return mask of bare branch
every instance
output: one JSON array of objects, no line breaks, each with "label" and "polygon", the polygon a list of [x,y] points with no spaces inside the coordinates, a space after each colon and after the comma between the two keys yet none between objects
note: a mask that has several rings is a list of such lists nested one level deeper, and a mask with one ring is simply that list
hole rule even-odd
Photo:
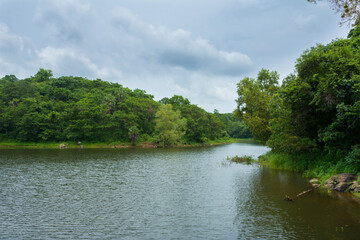
[{"label": "bare branch", "polygon": [[[340,24],[346,24],[355,26],[360,24],[360,0],[328,0],[331,4],[334,11],[341,14],[341,19]],[[313,3],[317,3],[317,0],[306,0],[309,2]]]}]

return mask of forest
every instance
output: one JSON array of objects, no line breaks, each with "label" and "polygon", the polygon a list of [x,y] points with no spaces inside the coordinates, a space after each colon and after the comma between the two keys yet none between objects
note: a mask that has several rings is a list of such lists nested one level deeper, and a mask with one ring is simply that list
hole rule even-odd
[{"label": "forest", "polygon": [[344,172],[360,173],[360,35],[360,26],[350,30],[347,39],[337,39],[326,45],[319,44],[305,51],[297,60],[294,73],[288,76],[279,85],[279,76],[276,71],[263,69],[258,73],[257,78],[244,78],[238,84],[238,106],[235,113],[251,130],[255,138],[269,146],[273,151],[266,156],[269,162],[272,158],[274,166],[283,164],[283,168],[300,171],[306,171],[309,176],[319,176],[329,173],[329,168],[333,173]]},{"label": "forest", "polygon": [[[25,79],[19,79],[13,75],[7,75],[0,79],[0,140],[5,141],[34,142],[61,142],[66,141],[101,142],[105,143],[118,142],[145,142],[160,143],[165,146],[181,143],[202,143],[210,140],[236,138],[250,138],[251,134],[248,128],[231,113],[221,114],[216,110],[212,113],[208,113],[203,109],[193,104],[187,99],[176,95],[170,98],[165,98],[157,102],[152,95],[148,94],[143,90],[137,89],[132,90],[117,83],[106,82],[99,79],[91,80],[81,77],[65,76],[54,78],[51,70],[40,69],[35,75]],[[176,118],[169,122],[169,116]]]}]

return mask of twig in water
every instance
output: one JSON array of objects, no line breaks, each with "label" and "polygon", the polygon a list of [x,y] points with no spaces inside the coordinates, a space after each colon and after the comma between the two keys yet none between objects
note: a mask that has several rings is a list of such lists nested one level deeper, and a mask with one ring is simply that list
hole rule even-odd
[{"label": "twig in water", "polygon": [[310,189],[302,192],[297,195],[293,198],[292,198],[287,195],[286,194],[284,200],[290,201],[294,201],[296,198],[300,197],[300,196],[312,191],[313,190],[319,187],[320,186],[316,186],[316,187]]}]

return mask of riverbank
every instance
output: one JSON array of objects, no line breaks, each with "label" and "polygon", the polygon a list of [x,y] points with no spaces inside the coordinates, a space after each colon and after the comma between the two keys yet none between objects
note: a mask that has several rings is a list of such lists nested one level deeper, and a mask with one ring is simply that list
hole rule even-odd
[{"label": "riverbank", "polygon": [[[285,170],[300,173],[306,178],[311,179],[316,178],[321,185],[324,186],[325,182],[336,175],[344,173],[351,173],[360,176],[360,170],[358,165],[353,163],[347,162],[346,160],[337,158],[323,152],[296,154],[276,153],[270,151],[264,155],[259,158],[258,162],[262,165],[272,168],[281,170]],[[355,196],[360,197],[360,193],[353,193]],[[360,179],[356,180],[359,181]]]},{"label": "riverbank", "polygon": [[[64,148],[89,148],[93,149],[100,148],[154,148],[157,146],[150,142],[142,142],[138,143],[133,147],[130,142],[120,142],[104,143],[100,143],[82,142],[80,145],[76,142],[25,142],[5,141],[1,141],[0,144],[0,149],[59,149],[62,144],[64,145]],[[169,146],[170,147],[189,147],[212,146],[225,144],[236,143],[256,143],[256,141],[252,139],[217,139],[219,140],[208,141],[204,143],[188,143],[179,145]]]}]

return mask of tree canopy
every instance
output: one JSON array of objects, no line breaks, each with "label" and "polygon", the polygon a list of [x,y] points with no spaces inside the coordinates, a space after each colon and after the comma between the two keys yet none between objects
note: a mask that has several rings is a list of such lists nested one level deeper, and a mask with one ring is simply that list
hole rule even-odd
[{"label": "tree canopy", "polygon": [[267,145],[275,151],[286,152],[311,152],[315,150],[323,151],[339,158],[354,162],[354,159],[360,159],[360,50],[360,27],[356,27],[350,31],[347,39],[337,39],[326,45],[319,44],[305,51],[297,60],[295,67],[296,71],[284,79],[281,87],[274,86],[268,94],[263,93],[258,75],[257,80],[248,78],[243,79],[238,85],[238,104],[237,115],[243,118],[255,136],[268,136]]},{"label": "tree canopy", "polygon": [[232,121],[221,121],[218,115],[207,112],[203,109],[190,103],[188,99],[176,95],[170,98],[165,98],[159,102],[155,101],[153,96],[140,89],[131,90],[117,83],[106,82],[99,79],[91,80],[82,77],[66,76],[55,78],[51,70],[40,69],[35,75],[21,80],[13,75],[7,75],[0,79],[0,140],[13,140],[27,142],[52,142],[69,141],[110,142],[118,141],[125,142],[130,140],[135,144],[138,137],[141,141],[155,141],[157,137],[155,116],[161,106],[165,104],[171,104],[174,111],[179,111],[182,118],[187,119],[183,137],[185,142],[202,142],[207,139],[216,139],[229,136],[228,131],[233,135],[235,126]]},{"label": "tree canopy", "polygon": [[270,113],[269,108],[270,100],[278,88],[278,83],[279,75],[274,71],[270,72],[269,70],[263,69],[258,73],[257,79],[249,78],[245,78],[240,81],[237,86],[238,99],[236,100],[237,104],[237,108],[235,111],[235,115],[240,119],[244,120],[244,123],[248,126],[252,133],[255,138],[263,142],[267,141],[271,134],[269,125],[270,117]]},{"label": "tree canopy", "polygon": [[186,119],[182,118],[179,110],[175,111],[174,112],[171,104],[161,105],[156,115],[156,129],[158,132],[158,140],[161,146],[166,146],[173,145],[180,142],[181,137],[185,134],[185,129]]}]

